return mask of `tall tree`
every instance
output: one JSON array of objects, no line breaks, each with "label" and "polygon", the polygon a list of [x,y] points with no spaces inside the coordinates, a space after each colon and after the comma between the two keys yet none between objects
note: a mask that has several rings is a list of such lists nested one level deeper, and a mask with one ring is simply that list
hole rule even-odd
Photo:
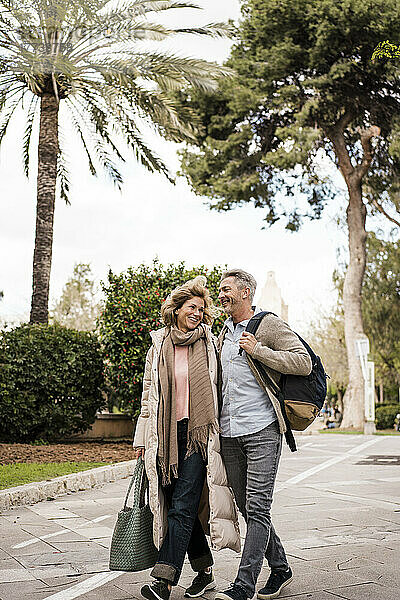
[{"label": "tall tree", "polygon": [[[197,137],[197,149],[183,151],[182,170],[195,192],[211,198],[211,208],[228,210],[247,202],[266,209],[265,221],[270,225],[283,217],[289,230],[297,230],[305,217],[318,218],[334,194],[334,187],[329,180],[326,157],[334,163],[343,177],[347,188],[346,208],[348,229],[349,259],[344,285],[345,334],[349,372],[343,426],[363,427],[363,379],[355,344],[357,337],[363,334],[361,306],[361,289],[365,267],[366,220],[367,210],[379,211],[399,226],[400,147],[398,140],[400,105],[400,72],[395,59],[370,60],[374,49],[380,40],[400,40],[400,4],[394,0],[278,0],[244,0],[242,4],[242,18],[237,31],[237,40],[227,64],[237,70],[237,79],[222,82],[217,93],[182,95],[181,102],[196,109],[203,126],[203,134]],[[304,207],[299,201],[301,191],[309,201]]]},{"label": "tall tree", "polygon": [[[370,341],[371,354],[375,364],[376,382],[381,384],[387,394],[397,399],[400,382],[400,374],[398,368],[400,357],[399,335],[400,327],[400,241],[395,239],[387,240],[382,239],[373,233],[370,233],[367,240],[367,259],[365,275],[362,290],[362,313],[366,333]],[[339,302],[343,298],[344,274],[337,272],[334,279],[339,293]],[[342,310],[339,304],[338,311]]]},{"label": "tall tree", "polygon": [[216,23],[194,28],[166,27],[154,18],[157,14],[174,9],[197,8],[192,2],[168,0],[126,0],[122,2],[98,0],[0,0],[0,144],[6,132],[13,114],[20,108],[25,110],[26,126],[23,142],[24,166],[28,176],[32,128],[35,120],[39,118],[36,237],[33,264],[33,290],[30,321],[46,323],[48,319],[48,303],[53,237],[53,223],[57,180],[64,200],[68,200],[69,178],[65,160],[63,139],[70,135],[71,125],[80,139],[87,156],[89,170],[94,175],[102,167],[117,186],[121,187],[122,179],[116,161],[123,161],[122,143],[150,172],[160,172],[171,178],[166,166],[147,144],[144,137],[144,125],[150,125],[165,138],[175,141],[193,140],[193,131],[190,115],[181,116],[169,92],[189,85],[205,91],[214,89],[218,78],[230,70],[204,60],[183,57],[154,44],[181,34],[212,36],[226,35],[228,29],[225,25]]},{"label": "tall tree", "polygon": [[54,306],[50,313],[51,319],[67,327],[82,331],[90,331],[95,329],[96,325],[96,320],[100,312],[100,305],[96,298],[96,290],[90,265],[85,263],[77,263],[74,267],[72,276],[68,280],[63,288],[61,296]]}]

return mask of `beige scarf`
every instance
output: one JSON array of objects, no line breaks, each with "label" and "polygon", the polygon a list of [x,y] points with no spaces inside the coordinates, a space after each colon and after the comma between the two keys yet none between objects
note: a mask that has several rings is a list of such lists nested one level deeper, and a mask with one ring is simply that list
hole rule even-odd
[{"label": "beige scarf", "polygon": [[186,458],[198,450],[206,459],[209,431],[219,431],[217,418],[215,412],[213,395],[209,373],[204,327],[201,325],[194,330],[186,333],[174,327],[168,330],[167,334],[163,341],[159,361],[159,371],[160,397],[158,415],[158,463],[161,469],[163,486],[170,485],[171,479],[178,476],[178,453],[175,387],[175,358],[174,345],[189,345],[188,354],[189,405],[188,440]]}]

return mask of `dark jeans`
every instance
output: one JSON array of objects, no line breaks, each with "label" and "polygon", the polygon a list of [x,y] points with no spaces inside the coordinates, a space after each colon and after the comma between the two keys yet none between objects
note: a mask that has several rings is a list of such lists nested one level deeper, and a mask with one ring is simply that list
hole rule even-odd
[{"label": "dark jeans", "polygon": [[232,488],[239,509],[247,523],[247,532],[241,561],[235,583],[243,587],[250,599],[254,595],[255,587],[262,566],[264,555],[272,569],[287,569],[288,563],[282,544],[273,527],[270,515],[274,486],[282,445],[282,436],[279,431],[278,423],[276,421],[259,432],[234,438],[221,437],[221,448],[230,487]]},{"label": "dark jeans", "polygon": [[187,432],[188,420],[184,419],[177,424],[178,451],[178,478],[173,480],[171,485],[163,488],[168,508],[168,530],[158,554],[157,562],[151,573],[153,577],[166,579],[173,585],[177,585],[182,569],[186,553],[194,571],[202,571],[213,564],[213,559],[202,527],[197,514],[206,474],[206,465],[200,453],[195,453],[185,459],[187,444]]}]

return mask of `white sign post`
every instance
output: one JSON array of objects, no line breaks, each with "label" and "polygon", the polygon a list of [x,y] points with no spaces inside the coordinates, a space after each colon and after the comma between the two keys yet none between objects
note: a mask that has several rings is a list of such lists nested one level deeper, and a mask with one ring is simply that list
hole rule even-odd
[{"label": "white sign post", "polygon": [[356,340],[356,346],[357,354],[360,359],[361,367],[364,380],[364,434],[372,434],[376,432],[375,419],[375,392],[374,369],[374,362],[368,360],[369,346],[369,341],[366,335],[361,337]]}]

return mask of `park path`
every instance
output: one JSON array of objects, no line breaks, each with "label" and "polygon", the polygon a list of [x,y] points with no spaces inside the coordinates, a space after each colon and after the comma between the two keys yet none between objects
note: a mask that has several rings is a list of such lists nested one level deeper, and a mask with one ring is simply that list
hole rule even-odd
[{"label": "park path", "polygon": [[[276,528],[284,543],[295,577],[280,597],[298,600],[400,600],[400,442],[398,437],[328,434],[298,437],[299,452],[293,454],[285,448],[281,462],[273,507],[273,517]],[[117,512],[121,508],[128,480],[124,479],[98,488],[2,512],[0,516],[0,600],[71,600],[78,598],[89,600],[126,600],[140,597],[140,586],[150,578],[148,572],[130,573],[108,572],[108,547]],[[228,550],[215,553],[215,574],[218,589],[223,589],[234,579],[240,557]],[[174,590],[170,600],[179,600],[193,576],[189,565],[185,564],[180,584]],[[258,583],[263,584],[269,572],[264,566]],[[213,600],[215,594],[209,591],[203,597]]]}]

